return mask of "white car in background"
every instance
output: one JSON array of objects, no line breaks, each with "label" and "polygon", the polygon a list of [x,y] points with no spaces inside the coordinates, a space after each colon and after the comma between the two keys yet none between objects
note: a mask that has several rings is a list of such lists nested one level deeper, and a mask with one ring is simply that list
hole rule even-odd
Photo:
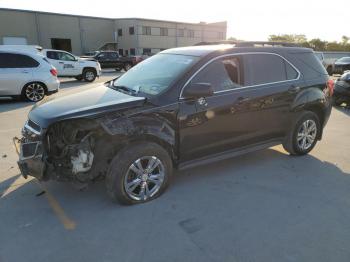
[{"label": "white car in background", "polygon": [[14,48],[3,46],[1,46],[0,51],[0,97],[19,97],[34,102],[42,100],[44,96],[58,91],[60,83],[57,77],[57,71],[41,53],[25,49],[22,51],[18,48]]},{"label": "white car in background", "polygon": [[96,60],[92,59],[86,59],[77,57],[70,53],[62,50],[45,49],[41,51],[47,58],[52,65],[54,65],[58,72],[58,77],[73,77],[79,80],[84,80],[88,82],[93,82],[97,77],[101,75],[101,66]]}]

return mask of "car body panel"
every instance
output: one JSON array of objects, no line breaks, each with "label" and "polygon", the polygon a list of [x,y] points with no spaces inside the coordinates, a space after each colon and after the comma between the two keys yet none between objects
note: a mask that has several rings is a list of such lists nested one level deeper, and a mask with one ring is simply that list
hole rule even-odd
[{"label": "car body panel", "polygon": [[[175,166],[185,166],[212,155],[217,155],[219,160],[226,153],[248,152],[250,148],[261,148],[282,141],[294,123],[295,117],[303,110],[310,110],[315,106],[321,110],[323,119],[323,127],[328,120],[331,109],[330,97],[324,91],[328,77],[321,64],[317,61],[322,70],[312,70],[306,63],[295,56],[293,52],[306,53],[312,53],[311,49],[303,48],[276,47],[259,48],[245,47],[235,48],[230,45],[223,46],[202,46],[172,49],[160,52],[170,54],[184,54],[201,58],[198,62],[176,79],[168,89],[158,95],[145,97],[136,95],[132,96],[112,89],[104,85],[76,94],[39,103],[29,112],[29,119],[42,128],[41,139],[45,139],[45,133],[54,123],[63,123],[67,120],[79,121],[83,119],[92,119],[102,127],[110,142],[114,146],[122,144],[127,146],[130,141],[153,141],[165,147],[171,154]],[[244,87],[213,94],[212,96],[197,98],[188,98],[182,97],[182,92],[194,74],[214,58],[224,55],[240,55],[250,52],[272,53],[283,57],[302,72],[296,79]],[[311,77],[303,73],[303,69],[307,69]]]}]

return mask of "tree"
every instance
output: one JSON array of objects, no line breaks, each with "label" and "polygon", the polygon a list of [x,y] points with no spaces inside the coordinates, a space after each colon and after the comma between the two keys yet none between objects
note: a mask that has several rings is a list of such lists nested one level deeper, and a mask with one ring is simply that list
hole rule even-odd
[{"label": "tree", "polygon": [[309,41],[310,47],[312,48],[316,51],[325,51],[326,49],[327,42],[325,41],[323,41],[318,38],[314,39],[313,39]]},{"label": "tree", "polygon": [[301,34],[283,34],[281,35],[270,35],[268,39],[269,41],[276,42],[283,42],[298,43],[300,44],[308,42],[307,41],[307,39],[305,35]]}]

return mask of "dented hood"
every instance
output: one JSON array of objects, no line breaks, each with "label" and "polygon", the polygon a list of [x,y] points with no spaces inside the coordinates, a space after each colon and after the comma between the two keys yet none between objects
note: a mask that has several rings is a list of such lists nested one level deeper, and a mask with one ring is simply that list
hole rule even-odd
[{"label": "dented hood", "polygon": [[85,117],[92,117],[100,115],[104,113],[143,105],[145,98],[143,97],[139,97],[131,96],[109,88],[103,85],[81,92],[61,97],[49,97],[38,103],[33,107],[29,114],[29,119],[35,122],[42,128],[47,128],[50,124],[61,120]]}]

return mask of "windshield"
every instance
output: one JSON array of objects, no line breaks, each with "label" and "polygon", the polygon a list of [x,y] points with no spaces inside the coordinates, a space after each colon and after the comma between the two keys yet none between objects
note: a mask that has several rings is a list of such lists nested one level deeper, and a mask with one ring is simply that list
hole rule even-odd
[{"label": "windshield", "polygon": [[200,59],[197,57],[184,55],[166,54],[158,54],[144,61],[131,69],[119,78],[114,81],[113,85],[114,89],[120,87],[124,89],[129,89],[132,93],[136,94],[140,92],[149,95],[157,95],[168,88],[173,82],[178,77],[191,67],[195,63]]},{"label": "windshield", "polygon": [[341,57],[338,61],[337,59],[337,62],[350,62],[350,57],[344,57],[342,59]]}]

